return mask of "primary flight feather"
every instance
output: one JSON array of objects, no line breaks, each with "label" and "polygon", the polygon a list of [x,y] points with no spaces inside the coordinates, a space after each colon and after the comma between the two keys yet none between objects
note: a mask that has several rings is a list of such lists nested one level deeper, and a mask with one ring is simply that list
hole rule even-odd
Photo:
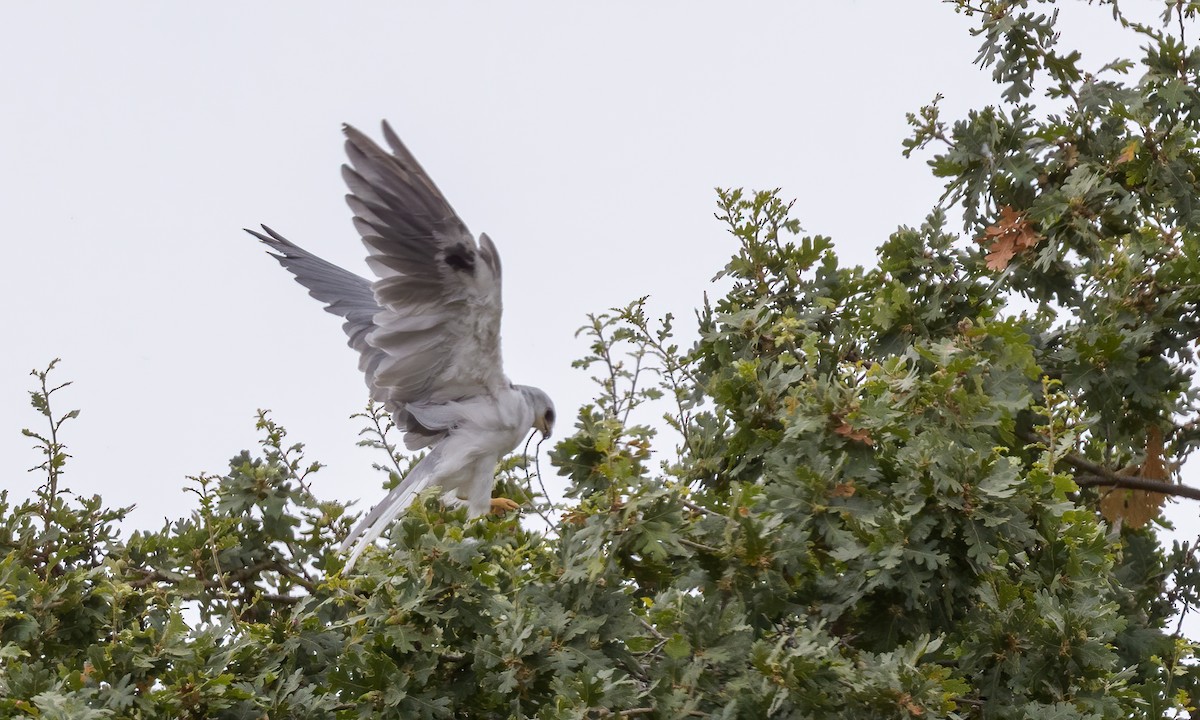
[{"label": "primary flight feather", "polygon": [[549,437],[555,420],[553,402],[538,388],[513,384],[503,373],[500,350],[501,266],[497,250],[485,233],[476,240],[423,169],[385,121],[382,129],[390,154],[354,127],[344,126],[349,164],[342,167],[354,223],[368,251],[367,264],[377,279],[370,281],[305,251],[264,225],[261,232],[246,230],[269,246],[275,258],[330,312],[343,318],[350,346],[360,353],[360,365],[373,399],[384,404],[401,430],[408,449],[432,448],[414,469],[358,523],[341,548],[348,553],[347,570],[421,490],[438,485],[448,502],[465,504],[472,516],[515,505],[509,500],[491,497],[496,461],[515,448],[532,428]]}]

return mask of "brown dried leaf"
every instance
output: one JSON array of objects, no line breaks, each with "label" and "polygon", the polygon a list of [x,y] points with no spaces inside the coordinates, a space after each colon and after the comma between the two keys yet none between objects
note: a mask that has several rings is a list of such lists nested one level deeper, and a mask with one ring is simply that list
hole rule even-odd
[{"label": "brown dried leaf", "polygon": [[989,248],[989,252],[986,256],[986,265],[991,270],[1000,271],[1004,270],[1015,255],[1015,251],[1012,241],[1006,237],[998,240]]},{"label": "brown dried leaf", "polygon": [[1063,151],[1063,161],[1066,168],[1069,169],[1074,168],[1078,163],[1078,158],[1079,152],[1077,147],[1073,144],[1069,143],[1065,143],[1062,147]]},{"label": "brown dried leaf", "polygon": [[1035,231],[1024,213],[1015,210],[1010,206],[1006,205],[1001,208],[999,221],[985,229],[984,236],[977,240],[982,244],[990,243],[985,263],[990,270],[1000,271],[1005,270],[1013,258],[1018,254],[1034,247],[1042,240],[1042,236]]},{"label": "brown dried leaf", "polygon": [[1139,141],[1136,138],[1131,140],[1126,144],[1116,162],[1117,165],[1123,164],[1132,161],[1135,157],[1140,145]]},{"label": "brown dried leaf", "polygon": [[[1112,524],[1121,519],[1125,526],[1136,529],[1144,526],[1158,516],[1166,500],[1166,495],[1151,491],[1102,486],[1103,495],[1100,502],[1101,513]],[[1156,426],[1151,426],[1147,433],[1145,460],[1141,467],[1131,466],[1119,471],[1119,474],[1158,480],[1165,480],[1169,478],[1164,453],[1164,444],[1161,429]]]},{"label": "brown dried leaf", "polygon": [[850,497],[854,495],[856,491],[856,488],[853,482],[843,482],[834,486],[829,495],[836,498],[843,497]]},{"label": "brown dried leaf", "polygon": [[562,515],[562,522],[577,526],[581,526],[585,524],[587,519],[587,515],[578,511],[568,511]]},{"label": "brown dried leaf", "polygon": [[1151,426],[1147,432],[1146,458],[1142,466],[1140,476],[1148,479],[1165,480],[1169,478],[1164,455],[1164,440],[1161,429],[1157,426]]},{"label": "brown dried leaf", "polygon": [[1124,525],[1134,529],[1141,528],[1158,516],[1165,501],[1166,496],[1160,493],[1142,490],[1108,487],[1106,494],[1101,498],[1100,508],[1103,515],[1109,522],[1114,524],[1121,519]]},{"label": "brown dried leaf", "polygon": [[874,441],[865,429],[855,429],[844,420],[842,420],[839,426],[835,428],[834,432],[851,440],[861,442],[869,446],[874,446]]},{"label": "brown dried leaf", "polygon": [[915,702],[914,698],[909,693],[903,693],[899,699],[899,703],[911,716],[920,717],[923,715],[923,708]]},{"label": "brown dried leaf", "polygon": [[[1136,498],[1137,490],[1107,486],[1098,486],[1103,493],[1100,502],[1100,510],[1102,515],[1109,523],[1114,525],[1119,522],[1132,528],[1138,528],[1144,524],[1142,503]],[[1137,466],[1132,466],[1119,472],[1119,474],[1134,476],[1137,470]]]}]

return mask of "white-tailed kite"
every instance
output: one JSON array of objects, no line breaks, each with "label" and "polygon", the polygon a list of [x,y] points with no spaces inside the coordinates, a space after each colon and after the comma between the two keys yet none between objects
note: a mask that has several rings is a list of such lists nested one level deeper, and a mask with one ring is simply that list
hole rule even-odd
[{"label": "white-tailed kite", "polygon": [[549,437],[555,420],[553,403],[542,389],[514,384],[503,374],[500,349],[501,269],[498,251],[485,233],[476,240],[420,165],[385,121],[382,132],[393,153],[389,154],[354,127],[344,126],[349,165],[342,165],[353,221],[368,251],[367,264],[378,278],[372,282],[312,255],[264,225],[263,233],[247,230],[270,247],[275,258],[330,312],[343,318],[350,346],[359,352],[371,398],[386,405],[410,450],[431,447],[429,453],[352,531],[341,548],[349,553],[346,570],[421,490],[438,485],[448,502],[466,504],[472,517],[518,507],[510,500],[491,497],[495,467],[501,457],[514,449],[532,428]]}]

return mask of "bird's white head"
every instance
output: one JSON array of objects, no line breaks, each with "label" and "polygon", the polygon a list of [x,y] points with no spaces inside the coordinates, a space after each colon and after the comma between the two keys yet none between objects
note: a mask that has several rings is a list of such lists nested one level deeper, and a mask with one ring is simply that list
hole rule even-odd
[{"label": "bird's white head", "polygon": [[528,386],[518,385],[517,387],[529,402],[534,412],[532,427],[542,433],[543,437],[551,436],[556,417],[554,405],[549,396],[539,388]]}]

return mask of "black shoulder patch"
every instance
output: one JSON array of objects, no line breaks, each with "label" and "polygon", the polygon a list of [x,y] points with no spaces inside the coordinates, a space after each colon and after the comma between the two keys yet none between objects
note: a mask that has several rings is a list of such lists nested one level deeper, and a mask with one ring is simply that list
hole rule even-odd
[{"label": "black shoulder patch", "polygon": [[475,264],[475,254],[474,249],[461,244],[447,248],[445,253],[444,260],[447,265],[456,270],[462,272],[473,272]]}]

